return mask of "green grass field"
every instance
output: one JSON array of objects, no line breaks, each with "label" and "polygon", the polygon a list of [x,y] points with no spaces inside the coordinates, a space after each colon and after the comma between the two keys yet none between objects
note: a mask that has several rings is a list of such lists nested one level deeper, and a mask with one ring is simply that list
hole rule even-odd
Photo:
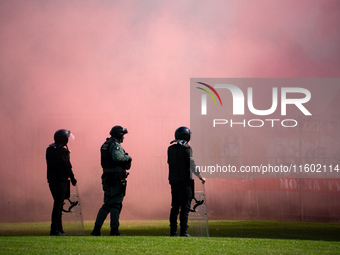
[{"label": "green grass field", "polygon": [[300,222],[240,221],[209,221],[210,237],[193,237],[189,238],[179,237],[169,237],[168,221],[122,221],[120,231],[127,236],[119,237],[109,237],[109,226],[107,222],[103,227],[101,237],[94,237],[90,235],[94,223],[87,221],[85,225],[85,236],[49,236],[49,223],[0,223],[0,254],[138,254],[142,253],[159,254],[320,254],[340,254],[340,223]]}]

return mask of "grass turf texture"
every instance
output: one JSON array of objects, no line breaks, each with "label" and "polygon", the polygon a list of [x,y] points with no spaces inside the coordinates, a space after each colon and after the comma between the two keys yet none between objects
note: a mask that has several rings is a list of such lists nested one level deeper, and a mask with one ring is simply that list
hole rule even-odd
[{"label": "grass turf texture", "polygon": [[138,254],[142,253],[163,254],[340,254],[340,223],[300,222],[279,222],[257,221],[209,221],[210,238],[194,237],[189,238],[179,237],[169,237],[168,221],[122,221],[120,231],[128,236],[114,237],[109,236],[109,223],[104,224],[101,237],[94,237],[90,235],[93,225],[93,221],[85,223],[85,236],[48,236],[50,223],[0,223],[0,254],[124,254]]}]

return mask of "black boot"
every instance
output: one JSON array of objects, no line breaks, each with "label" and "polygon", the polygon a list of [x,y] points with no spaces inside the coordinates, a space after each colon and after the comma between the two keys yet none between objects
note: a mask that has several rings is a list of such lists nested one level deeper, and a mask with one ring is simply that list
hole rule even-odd
[{"label": "black boot", "polygon": [[55,231],[50,231],[50,235],[53,236],[66,236],[66,233],[65,232],[61,232],[57,230]]},{"label": "black boot", "polygon": [[183,237],[191,237],[187,232],[187,230],[188,226],[186,225],[182,225],[184,226],[181,226],[180,232],[180,236]]},{"label": "black boot", "polygon": [[177,224],[175,225],[170,225],[170,236],[173,237],[178,236],[177,229]]},{"label": "black boot", "polygon": [[191,237],[187,232],[186,230],[185,232],[181,232],[180,235],[182,237]]},{"label": "black boot", "polygon": [[111,236],[125,236],[119,232],[118,229],[119,228],[111,228],[110,235]]},{"label": "black boot", "polygon": [[95,224],[93,231],[92,230],[91,235],[96,236],[101,236],[101,231],[100,233],[101,227],[102,226],[98,225]]}]

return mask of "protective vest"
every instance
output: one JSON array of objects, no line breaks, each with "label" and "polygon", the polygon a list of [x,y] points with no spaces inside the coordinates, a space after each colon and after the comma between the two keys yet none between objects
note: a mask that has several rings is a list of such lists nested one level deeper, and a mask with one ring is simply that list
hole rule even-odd
[{"label": "protective vest", "polygon": [[72,166],[70,162],[69,150],[61,146],[54,143],[54,144],[49,145],[49,146],[46,150],[47,173],[47,178],[49,183],[52,182],[63,182],[67,181],[69,177],[71,178],[75,177],[72,170]]},{"label": "protective vest", "polygon": [[110,152],[110,148],[112,144],[114,141],[113,139],[107,138],[103,145],[102,145],[100,150],[101,152],[101,164],[102,168],[113,168],[117,166],[117,163],[113,161],[112,156]]},{"label": "protective vest", "polygon": [[179,182],[184,181],[188,181],[191,179],[190,170],[190,163],[191,147],[188,145],[172,144],[174,145],[169,146],[168,151],[169,176],[169,180],[170,184]]}]

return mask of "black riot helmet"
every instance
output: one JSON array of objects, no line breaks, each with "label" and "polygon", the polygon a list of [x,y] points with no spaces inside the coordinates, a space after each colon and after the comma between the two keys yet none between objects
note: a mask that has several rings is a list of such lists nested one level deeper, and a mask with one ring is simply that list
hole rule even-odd
[{"label": "black riot helmet", "polygon": [[190,140],[191,135],[191,131],[189,130],[190,129],[184,126],[180,126],[182,127],[177,128],[175,132],[175,139],[178,140],[183,140],[187,142],[191,141]]},{"label": "black riot helmet", "polygon": [[122,141],[123,140],[123,136],[128,133],[127,129],[122,127],[122,126],[117,125],[113,127],[110,132],[110,135],[115,138],[119,141]]},{"label": "black riot helmet", "polygon": [[63,145],[63,146],[67,144],[70,136],[73,135],[70,133],[72,132],[65,129],[60,129],[56,131],[54,135],[54,139],[55,143],[59,145]]}]

